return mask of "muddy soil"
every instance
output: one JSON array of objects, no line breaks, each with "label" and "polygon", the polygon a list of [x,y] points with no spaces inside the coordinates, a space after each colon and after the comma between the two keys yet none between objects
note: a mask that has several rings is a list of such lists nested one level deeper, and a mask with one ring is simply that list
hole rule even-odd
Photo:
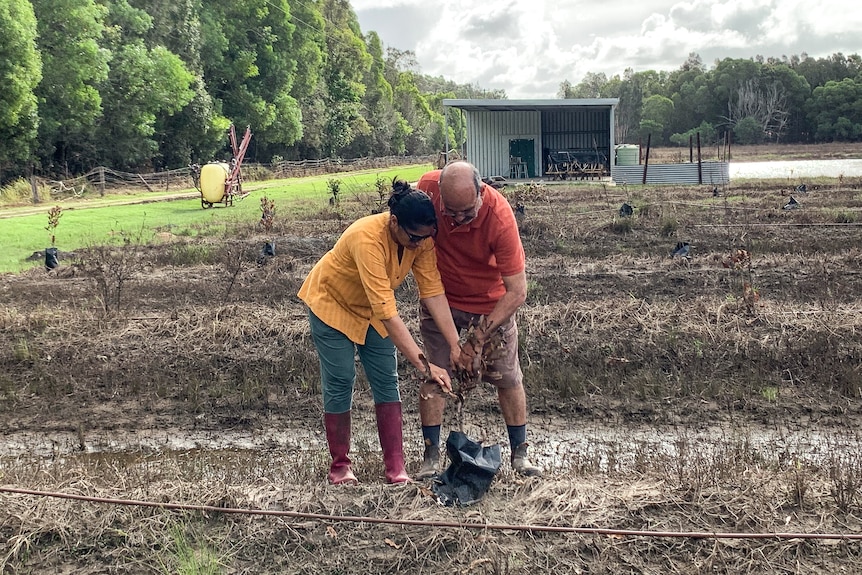
[{"label": "muddy soil", "polygon": [[[228,237],[89,252],[51,272],[38,269],[0,278],[0,541],[0,573],[163,573],[189,566],[184,543],[199,562],[214,556],[215,573],[525,573],[540,570],[563,573],[858,573],[862,560],[858,538],[813,539],[805,534],[862,534],[862,367],[862,246],[862,181],[847,179],[808,187],[796,209],[786,209],[787,183],[752,182],[724,187],[716,197],[711,187],[611,187],[604,183],[520,186],[504,190],[512,203],[526,206],[519,223],[528,259],[529,299],[519,313],[520,346],[530,408],[530,449],[546,473],[543,479],[518,478],[508,467],[505,432],[492,389],[479,388],[467,396],[462,425],[471,438],[503,445],[504,465],[485,501],[468,509],[441,507],[427,484],[385,487],[369,392],[360,373],[354,410],[354,463],[362,485],[344,489],[325,484],[328,456],[322,431],[317,362],[296,292],[304,276],[363,206],[347,204],[340,220],[322,209],[308,219],[277,223],[277,256],[260,260],[261,237],[249,226]],[[276,514],[265,516],[161,509],[2,492],[3,486],[114,499],[263,510]],[[408,471],[415,472],[420,454],[414,373],[402,367]],[[416,334],[416,291],[409,280],[397,294],[408,325]],[[454,527],[338,521],[343,516],[454,523]],[[620,534],[531,531],[528,526],[620,529]],[[769,539],[703,537],[702,532],[797,534]],[[634,535],[631,531],[701,533],[698,537]],[[689,244],[689,257],[672,256],[679,244]],[[501,525],[508,528],[457,527],[458,523]],[[445,429],[461,425],[450,408]],[[633,207],[633,216],[620,215],[623,202]]]}]

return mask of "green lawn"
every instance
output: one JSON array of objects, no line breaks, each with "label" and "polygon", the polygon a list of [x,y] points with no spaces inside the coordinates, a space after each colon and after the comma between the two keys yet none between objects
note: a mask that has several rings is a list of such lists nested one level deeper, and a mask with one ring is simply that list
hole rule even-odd
[{"label": "green lawn", "polygon": [[73,251],[82,247],[120,241],[123,235],[148,242],[159,232],[169,232],[175,235],[184,236],[219,233],[239,223],[254,221],[260,218],[260,198],[264,196],[275,201],[277,217],[290,218],[302,213],[314,212],[328,207],[331,194],[328,182],[333,179],[340,181],[340,197],[347,200],[359,194],[377,196],[375,183],[379,177],[389,184],[394,177],[415,182],[431,165],[415,165],[386,169],[342,173],[291,179],[244,183],[244,190],[250,192],[249,196],[229,207],[217,205],[209,209],[203,209],[199,198],[155,202],[132,205],[110,205],[110,202],[142,198],[153,199],[165,194],[148,193],[100,198],[92,200],[73,200],[45,203],[43,212],[33,214],[33,206],[14,208],[0,208],[0,244],[4,248],[0,254],[0,273],[15,272],[43,264],[45,260],[27,261],[29,256],[50,246],[50,237],[47,229],[49,209],[57,204],[64,208],[56,230],[56,246],[62,251]]}]

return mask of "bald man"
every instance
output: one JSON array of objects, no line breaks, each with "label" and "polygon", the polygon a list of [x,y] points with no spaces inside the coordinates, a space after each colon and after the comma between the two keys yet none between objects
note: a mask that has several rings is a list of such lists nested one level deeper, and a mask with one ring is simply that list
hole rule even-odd
[{"label": "bald man", "polygon": [[[510,440],[512,468],[518,473],[529,476],[541,476],[541,470],[530,462],[527,455],[526,429],[527,417],[526,399],[518,354],[518,332],[514,314],[526,299],[525,255],[512,209],[507,201],[498,191],[482,182],[478,170],[469,162],[459,161],[423,175],[416,187],[431,196],[438,219],[438,232],[435,238],[437,262],[455,324],[459,330],[473,328],[481,345],[497,330],[501,330],[507,343],[503,355],[488,366],[483,379],[496,387],[500,407]],[[427,479],[437,474],[440,456],[439,440],[446,401],[429,383],[420,387],[420,413],[425,450],[417,479]],[[420,328],[429,361],[437,365],[450,365],[451,349],[425,307],[420,306]],[[464,367],[471,365],[476,352],[470,344],[464,344],[458,363]],[[478,327],[482,316],[486,318],[483,330]]]}]

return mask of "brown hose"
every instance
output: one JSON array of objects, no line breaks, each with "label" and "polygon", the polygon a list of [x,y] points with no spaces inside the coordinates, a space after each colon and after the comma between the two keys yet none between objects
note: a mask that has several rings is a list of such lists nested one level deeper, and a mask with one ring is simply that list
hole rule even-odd
[{"label": "brown hose", "polygon": [[796,539],[819,540],[862,540],[862,533],[753,533],[657,531],[580,527],[468,523],[444,521],[395,519],[354,516],[340,516],[324,514],[269,510],[260,510],[186,504],[161,503],[137,500],[129,500],[98,497],[6,487],[0,487],[0,492],[43,497],[50,497],[116,505],[151,507],[163,509],[251,515],[272,516],[334,521],[463,529],[524,531],[644,537],[704,539]]}]

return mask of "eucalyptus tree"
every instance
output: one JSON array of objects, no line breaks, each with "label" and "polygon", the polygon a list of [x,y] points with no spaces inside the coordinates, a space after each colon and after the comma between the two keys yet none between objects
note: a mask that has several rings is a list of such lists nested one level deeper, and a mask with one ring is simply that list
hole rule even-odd
[{"label": "eucalyptus tree", "polygon": [[302,136],[293,145],[286,147],[280,155],[292,159],[316,158],[321,156],[323,127],[325,120],[325,109],[324,98],[326,87],[323,81],[323,64],[326,57],[326,26],[318,4],[300,0],[291,0],[291,18],[295,25],[292,46],[297,68],[290,93],[296,100],[300,109],[302,124]]},{"label": "eucalyptus tree", "polygon": [[419,87],[420,83],[426,82],[418,71],[418,64],[412,51],[402,51],[389,47],[385,62],[385,75],[393,89],[394,106],[409,127],[405,140],[406,154],[422,154],[443,149],[445,145],[445,132],[443,128],[445,121],[441,110],[433,110]]},{"label": "eucalyptus tree", "polygon": [[42,63],[36,46],[37,25],[32,6],[28,0],[0,0],[0,87],[0,183],[8,176],[23,174],[31,161],[35,150],[38,125],[36,88],[41,78]]},{"label": "eucalyptus tree", "polygon": [[434,149],[439,150],[453,149],[457,149],[466,142],[466,116],[462,110],[455,108],[444,110],[442,103],[443,99],[454,99],[459,98],[458,93],[451,92],[438,92],[431,94],[426,94],[425,97],[431,110],[441,114],[441,126],[447,130],[438,135],[442,141],[438,142]]},{"label": "eucalyptus tree", "polygon": [[420,68],[415,53],[411,50],[402,50],[389,46],[386,51],[384,75],[390,85],[394,88],[399,82],[402,73],[411,72],[422,91],[429,92],[437,91],[440,84],[446,82],[442,77],[437,78],[423,77],[420,72]]},{"label": "eucalyptus tree", "polygon": [[559,99],[568,99],[571,97],[569,95],[574,92],[574,87],[568,79],[564,79],[560,84],[556,96]]},{"label": "eucalyptus tree", "polygon": [[607,88],[609,83],[607,76],[603,73],[599,73],[587,72],[578,84],[574,85],[567,79],[560,83],[556,96],[561,99],[573,99],[604,98],[609,97]]},{"label": "eucalyptus tree", "polygon": [[650,141],[652,145],[664,144],[668,143],[670,121],[674,113],[674,104],[671,99],[659,94],[655,94],[644,100],[641,116],[641,120],[639,126],[640,137],[644,140],[651,136]]},{"label": "eucalyptus tree", "polygon": [[750,59],[737,59],[727,58],[718,62],[709,75],[709,89],[712,96],[710,102],[707,120],[714,119],[728,128],[732,129],[738,121],[744,118],[746,111],[739,109],[739,100],[746,93],[745,84],[759,86],[760,76],[762,65]]},{"label": "eucalyptus tree", "polygon": [[811,131],[806,112],[807,102],[811,95],[811,89],[806,79],[787,64],[782,62],[772,62],[765,64],[761,72],[761,84],[765,87],[761,96],[763,103],[763,108],[769,120],[766,135],[771,140],[777,141],[782,140],[799,141],[805,139],[805,135]]},{"label": "eucalyptus tree", "polygon": [[32,0],[35,12],[38,16],[38,44],[43,64],[42,80],[37,88],[40,122],[39,131],[40,153],[43,168],[55,171],[79,173],[92,159],[94,129],[102,114],[102,101],[98,86],[108,78],[110,51],[100,46],[105,30],[104,19],[108,9],[92,0]]},{"label": "eucalyptus tree", "polygon": [[323,75],[326,88],[322,144],[325,156],[340,156],[358,136],[370,134],[371,128],[362,113],[362,101],[366,89],[363,79],[371,65],[372,59],[368,52],[355,14],[347,0],[322,0],[321,4],[326,33],[327,57],[324,64]]},{"label": "eucalyptus tree", "polygon": [[615,116],[616,120],[615,137],[616,142],[634,142],[639,136],[644,101],[654,94],[663,94],[664,74],[651,70],[636,72],[629,68],[624,71],[623,80],[614,88],[618,91],[616,96],[620,99]]},{"label": "eucalyptus tree", "polygon": [[[674,113],[668,127],[671,134],[686,134],[691,130],[706,123],[711,126],[716,120],[709,117],[709,112],[711,97],[708,86],[708,74],[699,55],[691,52],[680,68],[669,73],[664,94],[674,102]],[[689,142],[687,136],[683,142]],[[703,139],[707,134],[701,134]]]},{"label": "eucalyptus tree", "polygon": [[108,79],[99,85],[104,113],[95,133],[96,162],[121,169],[133,169],[141,167],[151,167],[158,150],[158,143],[155,138],[157,117],[175,114],[193,99],[194,76],[184,65],[178,56],[163,46],[149,47],[145,41],[146,34],[153,25],[153,18],[142,10],[133,7],[125,0],[116,0],[110,3],[106,22],[105,45],[111,52]]},{"label": "eucalyptus tree", "polygon": [[217,111],[242,129],[249,125],[254,133],[253,148],[261,161],[269,161],[272,155],[297,141],[302,135],[302,116],[298,102],[291,94],[297,66],[293,42],[295,26],[291,21],[290,9],[286,0],[241,0],[237,2],[217,2],[209,0],[202,5],[202,25],[201,60],[207,89],[216,101]]},{"label": "eucalyptus tree", "polygon": [[814,137],[817,142],[830,141],[862,141],[862,78],[853,79],[846,78],[840,81],[828,81],[825,85],[816,87],[813,91],[809,106],[809,116],[814,129]]},{"label": "eucalyptus tree", "polygon": [[[799,135],[799,121],[804,118],[801,114],[809,89],[806,80],[784,63],[759,57],[755,59],[726,59],[719,62],[709,78],[713,102],[713,113],[724,121],[725,125],[737,132],[748,144],[766,140],[777,141],[784,138],[795,120]],[[759,126],[760,136],[756,134],[755,126]],[[737,131],[737,125],[744,121],[743,125]],[[723,104],[724,112],[718,111]]]},{"label": "eucalyptus tree", "polygon": [[398,111],[394,108],[393,89],[384,75],[385,67],[382,45],[376,32],[372,31],[366,35],[366,46],[372,62],[364,76],[365,91],[362,100],[363,115],[368,123],[370,130],[365,133],[359,134],[349,147],[347,153],[353,156],[403,154],[406,148],[405,139],[411,129]]},{"label": "eucalyptus tree", "polygon": [[231,122],[219,113],[212,97],[207,90],[200,53],[202,40],[201,20],[202,0],[131,0],[133,6],[146,12],[153,20],[153,25],[142,35],[148,46],[163,46],[179,57],[187,69],[194,75],[192,100],[179,111],[171,114],[164,113],[157,115],[154,138],[159,145],[156,167],[175,168],[194,162],[204,162],[211,159],[219,149],[225,146],[227,129]]},{"label": "eucalyptus tree", "polygon": [[396,107],[411,129],[406,137],[406,154],[422,154],[441,149],[445,144],[445,138],[442,129],[443,118],[441,114],[432,110],[423,94],[419,90],[412,72],[406,71],[398,74],[398,81],[394,88],[394,101]]},{"label": "eucalyptus tree", "polygon": [[856,53],[846,56],[839,52],[823,58],[813,58],[804,53],[799,57],[791,58],[791,66],[794,70],[805,78],[809,85],[813,89],[819,86],[823,86],[830,81],[840,81],[846,78],[855,78],[862,73],[862,57]]},{"label": "eucalyptus tree", "polygon": [[[732,132],[737,123],[746,118],[750,111],[744,103],[750,87],[758,88],[762,64],[750,59],[739,59],[727,58],[716,62],[715,67],[706,74],[706,88],[709,95],[704,112],[704,120],[714,125],[718,133]],[[744,128],[745,137],[749,139],[749,121],[745,121]]]},{"label": "eucalyptus tree", "polygon": [[498,89],[488,90],[474,83],[460,84],[439,76],[432,76],[421,73],[413,51],[399,51],[390,47],[387,51],[386,65],[387,77],[397,84],[402,72],[410,72],[409,78],[413,81],[428,106],[430,122],[427,129],[427,152],[445,150],[447,145],[447,132],[445,128],[448,127],[448,145],[450,149],[462,146],[466,140],[466,118],[464,112],[456,108],[444,109],[442,103],[443,99],[507,99],[506,90]]}]

